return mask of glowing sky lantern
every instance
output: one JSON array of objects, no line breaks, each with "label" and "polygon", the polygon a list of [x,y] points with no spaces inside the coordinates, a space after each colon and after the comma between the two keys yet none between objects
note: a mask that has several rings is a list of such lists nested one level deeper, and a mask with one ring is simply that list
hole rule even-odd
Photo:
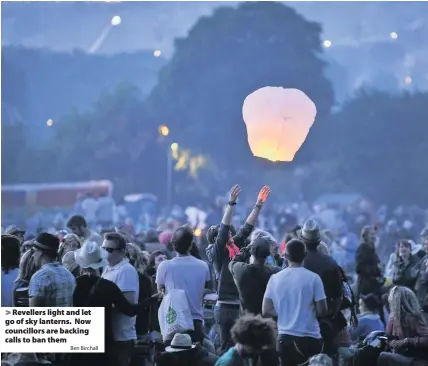
[{"label": "glowing sky lantern", "polygon": [[255,156],[267,159],[274,162],[278,161],[287,162],[291,162],[299,149],[302,145],[315,119],[317,111],[315,105],[307,95],[298,89],[285,89],[281,87],[264,87],[247,96],[244,102],[242,110],[245,123],[247,128],[248,140],[251,151]]}]

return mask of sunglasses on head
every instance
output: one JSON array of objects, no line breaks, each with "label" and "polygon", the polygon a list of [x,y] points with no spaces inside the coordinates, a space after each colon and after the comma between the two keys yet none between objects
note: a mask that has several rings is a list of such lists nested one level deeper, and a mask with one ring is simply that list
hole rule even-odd
[{"label": "sunglasses on head", "polygon": [[113,253],[115,251],[119,251],[123,249],[121,248],[115,248],[107,247],[103,247],[103,249],[104,249],[109,253]]}]

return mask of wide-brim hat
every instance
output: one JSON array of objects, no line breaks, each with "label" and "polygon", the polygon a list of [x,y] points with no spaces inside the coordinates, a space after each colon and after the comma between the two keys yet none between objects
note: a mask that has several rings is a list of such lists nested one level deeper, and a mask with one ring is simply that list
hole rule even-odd
[{"label": "wide-brim hat", "polygon": [[33,243],[33,247],[42,251],[47,252],[57,253],[60,243],[59,239],[54,235],[44,232],[39,234],[36,238]]},{"label": "wide-brim hat", "polygon": [[317,244],[321,242],[321,235],[318,224],[315,220],[309,220],[303,225],[302,229],[297,231],[297,235],[299,239],[300,239],[306,243],[312,243]]},{"label": "wide-brim hat", "polygon": [[107,266],[107,252],[96,243],[94,242],[85,242],[81,248],[74,251],[75,255],[76,264],[80,266],[80,268],[87,268],[98,269]]},{"label": "wide-brim hat", "polygon": [[165,350],[167,352],[178,352],[187,351],[195,348],[196,346],[192,344],[192,340],[189,334],[175,334],[170,346],[166,347]]}]

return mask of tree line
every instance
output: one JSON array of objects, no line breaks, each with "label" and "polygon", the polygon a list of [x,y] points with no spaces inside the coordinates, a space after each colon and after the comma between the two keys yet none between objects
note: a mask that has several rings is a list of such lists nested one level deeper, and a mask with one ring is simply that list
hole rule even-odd
[{"label": "tree line", "polygon": [[[295,194],[292,188],[297,179],[306,199],[312,199],[323,193],[354,192],[366,195],[378,203],[398,204],[405,203],[428,207],[428,192],[424,189],[428,178],[424,160],[428,153],[428,139],[426,123],[428,112],[428,94],[420,92],[397,94],[363,89],[336,108],[333,85],[326,75],[327,64],[322,55],[321,25],[305,19],[294,10],[280,3],[241,3],[237,8],[220,7],[211,16],[200,18],[186,37],[175,40],[175,54],[152,78],[154,86],[149,93],[141,85],[145,83],[145,75],[131,69],[126,80],[115,80],[115,88],[105,88],[88,108],[71,108],[63,106],[58,122],[52,126],[50,138],[40,144],[26,133],[26,121],[33,117],[28,106],[38,98],[59,98],[59,95],[44,94],[43,75],[38,75],[40,91],[29,87],[23,73],[10,73],[3,83],[2,101],[20,113],[11,114],[14,123],[2,124],[2,165],[3,183],[112,179],[118,195],[131,192],[152,192],[164,198],[169,146],[174,142],[196,156],[205,156],[206,164],[196,177],[185,170],[174,172],[175,198],[206,200],[238,181],[251,188],[267,183],[275,187],[273,191],[286,197]],[[272,163],[252,157],[241,112],[243,99],[255,89],[268,85],[298,88],[304,91],[317,105],[318,117],[305,143],[292,163]],[[100,56],[81,55],[82,59],[97,57],[84,75],[77,73],[68,79],[62,78],[60,94],[72,85],[89,85],[91,75],[107,61]],[[67,62],[77,68],[79,60],[50,63],[50,69],[57,70]],[[168,125],[171,134],[165,138],[159,138],[159,125]],[[111,59],[110,71],[123,68],[124,61]],[[23,64],[8,62],[11,70]],[[296,168],[305,172],[296,178]],[[18,59],[27,57],[23,49]]]}]

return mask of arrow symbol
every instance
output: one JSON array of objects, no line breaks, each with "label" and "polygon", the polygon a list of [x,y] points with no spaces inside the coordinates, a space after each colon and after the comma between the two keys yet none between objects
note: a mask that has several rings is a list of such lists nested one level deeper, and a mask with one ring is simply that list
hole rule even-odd
[{"label": "arrow symbol", "polygon": [[6,315],[10,315],[11,313],[11,311],[7,310],[6,311]]}]

